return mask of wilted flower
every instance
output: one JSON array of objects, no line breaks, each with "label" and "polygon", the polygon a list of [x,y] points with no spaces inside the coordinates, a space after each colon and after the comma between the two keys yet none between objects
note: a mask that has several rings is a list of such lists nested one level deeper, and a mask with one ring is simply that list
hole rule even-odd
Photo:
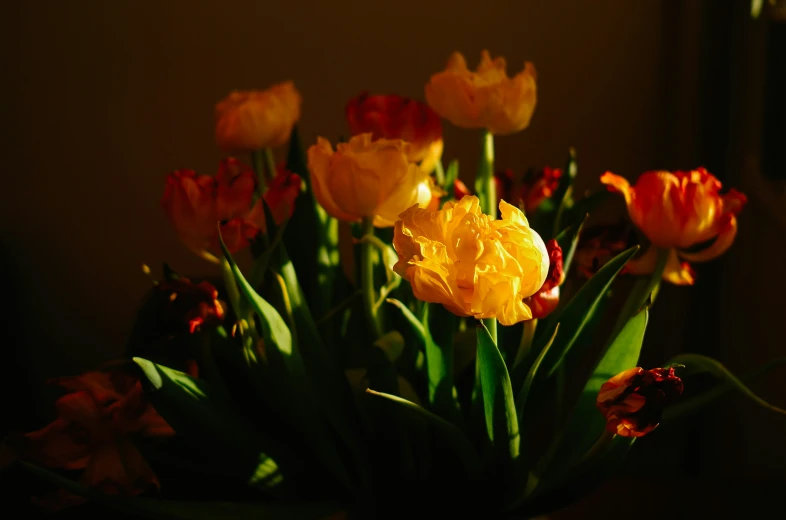
[{"label": "wilted flower", "polygon": [[602,385],[597,397],[596,405],[607,420],[606,429],[610,432],[626,437],[641,437],[657,427],[660,421],[663,408],[677,400],[683,391],[683,384],[680,378],[675,375],[673,367],[648,370],[637,367],[627,370],[613,377]]},{"label": "wilted flower", "polygon": [[418,163],[425,172],[431,173],[441,158],[443,147],[441,119],[426,105],[418,101],[395,95],[372,95],[362,93],[348,103],[345,112],[347,121],[353,135],[372,133],[372,139],[402,139],[411,145],[407,148],[407,155],[410,161]]},{"label": "wilted flower", "polygon": [[[258,233],[265,232],[264,210],[260,198],[253,208],[251,204],[256,186],[256,178],[252,169],[233,158],[221,161],[217,176],[197,175],[193,170],[178,170],[168,176],[161,204],[183,243],[197,254],[211,261],[217,261],[213,253],[219,250],[217,224],[221,222],[221,234],[229,250],[233,253],[247,246]],[[278,223],[290,216],[294,208],[294,201],[300,192],[301,181],[298,175],[280,170],[263,196]]]},{"label": "wilted flower", "polygon": [[372,139],[372,134],[362,134],[351,138],[349,142],[338,144],[335,151],[327,140],[319,137],[317,143],[308,149],[308,165],[312,175],[312,183],[315,197],[329,215],[344,221],[357,221],[365,217],[373,217],[375,227],[391,227],[402,211],[416,204],[424,208],[431,204],[434,192],[433,181],[428,174],[408,159],[407,152],[409,145],[402,140]]},{"label": "wilted flower", "polygon": [[[56,401],[57,419],[42,429],[25,435],[18,441],[21,456],[49,467],[70,470],[84,470],[79,483],[105,493],[132,496],[159,486],[158,479],[135,445],[132,436],[167,437],[174,435],[174,431],[148,403],[138,380],[121,373],[90,372],[79,376],[61,378],[54,381],[71,392]],[[72,497],[61,494],[47,504],[55,508],[75,503]]]},{"label": "wilted flower", "polygon": [[216,105],[216,144],[225,152],[234,153],[251,152],[282,145],[287,141],[295,124],[300,118],[301,96],[290,80],[273,86],[263,91],[233,91],[223,100]]},{"label": "wilted flower", "polygon": [[559,303],[560,291],[560,287],[565,277],[563,269],[563,256],[561,248],[555,239],[551,239],[546,245],[546,249],[549,257],[549,267],[547,277],[541,288],[534,294],[524,301],[530,307],[533,319],[540,319],[544,318],[553,312]]},{"label": "wilted flower", "polygon": [[579,274],[586,278],[590,278],[610,260],[635,244],[635,236],[634,229],[628,222],[622,221],[616,224],[597,226],[582,231],[576,249],[573,260]]},{"label": "wilted flower", "polygon": [[487,50],[481,52],[481,60],[475,72],[468,70],[466,61],[461,53],[456,52],[451,55],[444,71],[434,74],[425,88],[426,99],[431,107],[442,117],[463,128],[486,128],[493,134],[505,135],[520,131],[528,126],[536,103],[536,92],[535,69],[532,63],[526,61],[524,70],[512,78],[507,77],[505,58],[497,57],[493,62]]},{"label": "wilted flower", "polygon": [[503,201],[499,205],[501,220],[494,220],[481,212],[478,197],[467,196],[457,202],[447,202],[440,211],[433,212],[413,207],[402,213],[395,226],[393,244],[399,258],[393,269],[411,283],[415,297],[423,301],[439,303],[455,314],[479,318],[497,318],[502,325],[509,325],[532,318],[532,313],[523,300],[541,289],[549,270],[549,257],[542,239],[529,225],[521,211]]},{"label": "wilted flower", "polygon": [[[601,177],[601,182],[608,185],[609,190],[621,193],[625,198],[629,215],[632,221],[647,237],[653,246],[670,250],[669,257],[663,273],[663,280],[680,285],[692,285],[694,280],[693,272],[688,262],[700,262],[710,260],[725,252],[733,242],[737,229],[737,216],[747,201],[745,196],[733,189],[725,195],[720,195],[721,183],[703,167],[689,172],[650,171],[642,174],[633,187],[623,178],[608,172]],[[658,252],[651,247],[641,258],[628,262],[628,270],[633,273],[650,274],[654,269]],[[710,245],[697,252],[692,249],[710,241]]]}]

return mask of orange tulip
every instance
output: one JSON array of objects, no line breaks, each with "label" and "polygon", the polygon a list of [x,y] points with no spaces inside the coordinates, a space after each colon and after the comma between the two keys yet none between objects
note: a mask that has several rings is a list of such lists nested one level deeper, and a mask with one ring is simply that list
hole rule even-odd
[{"label": "orange tulip", "polygon": [[400,213],[414,205],[424,208],[432,206],[433,198],[442,194],[435,187],[433,180],[428,174],[408,159],[407,150],[410,145],[402,140],[372,139],[372,134],[360,134],[351,138],[348,142],[338,144],[335,150],[327,140],[321,137],[308,150],[308,162],[315,198],[329,215],[339,220],[350,222],[358,221],[365,217],[373,217],[375,227],[392,227]]},{"label": "orange tulip", "polygon": [[294,126],[300,116],[301,96],[290,80],[273,86],[263,91],[234,91],[216,105],[216,125],[215,136],[218,147],[228,153],[254,152],[266,148],[280,146],[288,140]]},{"label": "orange tulip", "polygon": [[597,397],[596,405],[607,420],[606,428],[609,432],[626,437],[640,437],[655,429],[660,421],[663,408],[677,400],[683,391],[683,384],[680,378],[675,375],[674,368],[659,368],[648,370],[637,367],[627,370],[613,377],[602,385]]},{"label": "orange tulip", "polygon": [[[745,196],[733,189],[725,195],[720,195],[721,183],[704,168],[688,172],[651,171],[641,175],[634,186],[630,186],[627,180],[610,172],[605,173],[601,178],[601,182],[607,185],[609,190],[621,193],[625,198],[629,215],[632,221],[647,237],[653,245],[643,256],[628,263],[628,271],[637,274],[644,274],[653,272],[657,256],[657,247],[670,250],[662,278],[668,282],[680,285],[691,285],[694,281],[693,271],[688,262],[700,262],[713,259],[725,252],[732,244],[737,230],[737,216],[747,201]],[[710,241],[709,246],[697,252],[692,249]]]},{"label": "orange tulip", "polygon": [[[234,253],[248,246],[250,241],[260,232],[265,233],[264,209],[260,199],[252,208],[251,204],[256,186],[256,178],[252,169],[233,158],[222,160],[217,176],[198,175],[190,170],[178,170],[168,176],[161,204],[183,243],[201,257],[216,262],[215,252],[219,251],[217,225],[220,221],[222,236],[230,252]],[[301,178],[295,174],[280,170],[263,196],[278,224],[290,216],[294,208],[294,201],[300,192]]]},{"label": "orange tulip", "polygon": [[352,135],[371,133],[373,139],[400,139],[410,143],[406,153],[410,161],[419,164],[424,171],[431,173],[440,159],[443,149],[442,128],[439,116],[423,103],[396,95],[371,95],[363,93],[350,101],[345,110],[346,116]]},{"label": "orange tulip", "polygon": [[[79,376],[61,378],[54,381],[70,392],[56,401],[57,419],[42,429],[25,435],[20,441],[18,448],[22,457],[50,467],[68,470],[83,470],[80,481],[82,485],[98,489],[105,493],[125,495],[135,495],[159,485],[158,479],[137,448],[131,436],[138,435],[149,437],[170,437],[175,433],[146,400],[139,381],[122,373],[90,372]],[[73,497],[61,493],[43,503],[55,509],[80,502]]]},{"label": "orange tulip", "polygon": [[510,79],[507,74],[505,58],[498,57],[492,61],[488,51],[482,50],[480,63],[474,72],[469,70],[464,56],[460,53],[456,52],[451,55],[444,71],[434,74],[425,88],[426,99],[435,112],[455,125],[464,128],[486,128],[493,134],[506,135],[520,131],[528,126],[536,104],[536,75],[534,65],[527,61],[523,70]]}]

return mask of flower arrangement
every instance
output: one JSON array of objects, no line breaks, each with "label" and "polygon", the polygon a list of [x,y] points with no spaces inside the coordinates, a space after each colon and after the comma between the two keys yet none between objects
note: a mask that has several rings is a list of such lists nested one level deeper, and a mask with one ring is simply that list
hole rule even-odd
[{"label": "flower arrangement", "polygon": [[[5,440],[23,467],[60,488],[38,500],[43,507],[60,509],[87,499],[151,518],[392,518],[411,513],[530,517],[554,511],[610,474],[638,438],[733,387],[773,412],[786,412],[760,399],[715,359],[686,353],[650,369],[638,366],[648,317],[662,282],[677,285],[701,283],[690,264],[715,259],[733,244],[745,196],[732,189],[723,195],[721,183],[703,168],[685,172],[647,171],[633,184],[610,172],[599,178],[608,189],[578,198],[572,186],[578,170],[574,151],[563,168],[546,167],[524,173],[494,168],[494,136],[514,134],[527,128],[536,105],[536,72],[531,63],[509,78],[504,59],[484,53],[474,72],[458,52],[425,84],[425,103],[391,95],[361,94],[345,106],[351,138],[334,144],[322,137],[305,149],[298,133],[301,97],[291,81],[257,92],[234,92],[216,105],[216,143],[227,154],[214,177],[180,169],[168,175],[161,205],[183,244],[217,269],[215,278],[193,281],[167,266],[140,309],[129,343],[129,358],[86,374],[54,381],[68,392],[55,403],[58,419],[41,429]],[[443,167],[442,119],[482,134],[477,173],[471,190],[459,178],[456,160]],[[614,192],[624,196],[630,223],[585,228],[586,218]],[[618,277],[636,277],[608,332],[601,324]],[[713,392],[683,397],[683,376],[709,371],[723,382]],[[288,145],[285,163],[276,165],[273,150]],[[251,255],[251,270],[240,269],[236,255]]]}]

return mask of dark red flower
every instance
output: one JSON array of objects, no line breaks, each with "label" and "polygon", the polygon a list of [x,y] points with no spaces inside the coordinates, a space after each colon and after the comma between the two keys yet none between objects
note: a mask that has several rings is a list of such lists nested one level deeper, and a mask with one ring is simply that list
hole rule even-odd
[{"label": "dark red flower", "polygon": [[540,290],[525,301],[530,308],[532,312],[533,319],[539,319],[544,318],[553,312],[559,302],[560,291],[559,287],[564,280],[563,261],[562,250],[555,239],[551,239],[546,245],[549,256],[550,263],[547,278]]},{"label": "dark red flower", "polygon": [[617,255],[632,246],[636,243],[635,229],[628,223],[623,220],[616,224],[598,226],[582,231],[574,257],[574,263],[579,274],[586,278],[592,277],[600,268]]},{"label": "dark red flower", "polygon": [[218,299],[218,290],[206,280],[195,285],[187,278],[182,277],[174,280],[161,282],[156,287],[156,291],[166,297],[167,304],[161,311],[162,315],[166,316],[170,322],[178,322],[187,326],[189,333],[195,333],[202,325],[215,325],[221,323],[224,317],[224,311]]},{"label": "dark red flower", "polygon": [[563,173],[561,169],[546,166],[539,170],[528,172],[523,181],[520,191],[520,199],[522,200],[525,213],[529,215],[535,212],[543,201],[553,196],[558,186]]},{"label": "dark red flower", "polygon": [[675,375],[673,367],[648,370],[638,367],[627,370],[613,377],[602,385],[597,397],[596,405],[606,419],[606,429],[610,432],[626,437],[640,437],[655,429],[660,422],[663,408],[677,400],[682,393],[684,387],[680,378]]}]

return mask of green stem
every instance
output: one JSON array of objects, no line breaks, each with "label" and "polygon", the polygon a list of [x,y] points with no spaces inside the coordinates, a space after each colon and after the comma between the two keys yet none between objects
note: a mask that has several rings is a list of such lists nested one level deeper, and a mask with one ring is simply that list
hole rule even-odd
[{"label": "green stem", "polygon": [[271,181],[276,176],[277,172],[276,167],[275,160],[272,149],[266,148],[264,151],[264,156],[266,167],[266,177],[267,181]]},{"label": "green stem", "polygon": [[497,204],[496,185],[494,175],[494,147],[493,134],[487,130],[484,130],[481,140],[481,157],[479,163],[475,181],[475,190],[479,197],[482,211],[493,218],[497,217]]},{"label": "green stem", "polygon": [[497,344],[497,318],[488,318],[482,320],[483,324],[485,325],[488,330],[492,340],[496,346]]},{"label": "green stem", "polygon": [[[374,287],[373,259],[374,247],[371,240],[364,240],[361,244],[361,289],[363,296],[363,304],[369,328],[372,332],[375,339],[382,336],[382,332],[377,312],[376,303],[376,295]],[[374,236],[374,230],[373,217],[364,217],[362,223],[363,236]]]},{"label": "green stem", "polygon": [[267,182],[265,174],[263,151],[253,151],[251,154],[251,162],[258,181],[258,194],[261,196],[267,189]]}]

